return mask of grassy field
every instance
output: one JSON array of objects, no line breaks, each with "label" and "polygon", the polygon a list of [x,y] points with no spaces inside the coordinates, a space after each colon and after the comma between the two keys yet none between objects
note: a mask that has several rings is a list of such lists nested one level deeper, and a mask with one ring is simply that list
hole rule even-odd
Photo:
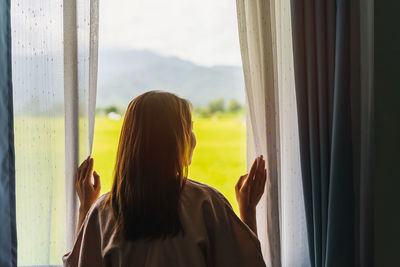
[{"label": "grassy field", "polygon": [[[212,186],[222,193],[229,201],[236,212],[238,211],[235,197],[234,186],[239,176],[245,173],[246,169],[246,136],[244,119],[243,115],[229,114],[225,114],[217,117],[209,118],[201,118],[194,115],[194,131],[197,141],[197,145],[192,158],[192,163],[189,169],[189,178]],[[105,117],[97,117],[96,120],[93,151],[93,156],[95,160],[95,168],[101,176],[102,188],[102,194],[110,190],[112,182],[112,176],[120,131],[122,124],[122,120],[111,120]]]},{"label": "grassy field", "polygon": [[65,247],[66,217],[65,178],[65,155],[64,122],[63,118],[45,117],[14,117],[15,131],[16,180],[16,209],[18,244],[18,266],[38,266],[57,265],[61,264],[61,257],[66,251]]}]

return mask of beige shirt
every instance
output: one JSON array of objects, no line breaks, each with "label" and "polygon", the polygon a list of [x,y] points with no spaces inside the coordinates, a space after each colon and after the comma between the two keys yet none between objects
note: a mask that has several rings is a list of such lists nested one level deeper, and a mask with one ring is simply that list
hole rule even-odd
[{"label": "beige shirt", "polygon": [[223,195],[211,187],[188,179],[181,193],[181,205],[180,216],[185,235],[179,234],[175,237],[157,240],[122,241],[117,238],[113,231],[114,221],[111,209],[107,207],[101,210],[107,194],[99,198],[88,213],[80,229],[72,251],[63,257],[64,266],[71,267],[93,267],[112,266],[127,267],[131,266],[148,267],[203,267],[208,266],[223,267],[264,267],[265,265],[258,240],[254,233],[238,218]]}]

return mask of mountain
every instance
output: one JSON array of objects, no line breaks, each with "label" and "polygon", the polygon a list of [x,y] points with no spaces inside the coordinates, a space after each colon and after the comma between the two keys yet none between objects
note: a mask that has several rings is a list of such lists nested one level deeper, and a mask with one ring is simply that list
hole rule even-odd
[{"label": "mountain", "polygon": [[175,57],[170,57],[162,56],[147,50],[109,50],[100,52],[99,57],[98,87],[97,100],[97,107],[103,107],[113,105],[120,107],[126,107],[130,100],[142,93],[149,90],[162,90],[175,93],[182,97],[189,99],[195,105],[206,105],[211,101],[220,98],[227,100],[234,99],[243,104],[245,102],[244,81],[242,68],[235,66],[218,66],[208,67],[197,65],[191,62]]}]

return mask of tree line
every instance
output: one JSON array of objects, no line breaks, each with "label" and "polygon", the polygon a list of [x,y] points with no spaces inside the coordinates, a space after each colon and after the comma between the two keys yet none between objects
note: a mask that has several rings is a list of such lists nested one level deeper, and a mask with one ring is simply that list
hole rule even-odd
[{"label": "tree line", "polygon": [[[194,106],[194,112],[201,117],[211,117],[219,114],[230,113],[238,113],[244,111],[244,105],[240,103],[235,99],[231,99],[227,104],[224,99],[220,98],[212,101],[206,106],[202,106],[198,105]],[[98,108],[96,112],[99,114],[109,115],[107,114],[114,113],[122,115],[126,112],[122,109],[114,105],[102,108]]]}]

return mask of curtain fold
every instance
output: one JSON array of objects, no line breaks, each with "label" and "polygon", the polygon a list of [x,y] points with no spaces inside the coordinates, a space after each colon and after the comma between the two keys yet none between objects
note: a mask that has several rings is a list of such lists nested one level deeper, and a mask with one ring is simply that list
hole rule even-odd
[{"label": "curtain fold", "polygon": [[75,191],[75,171],[80,162],[84,160],[92,151],[94,131],[96,104],[97,81],[98,59],[98,50],[99,0],[64,0],[63,10],[64,20],[64,39],[69,41],[64,43],[64,82],[65,112],[66,160],[66,183],[67,205],[66,223],[67,225],[67,250],[71,249],[75,238],[76,227],[78,211],[78,200]]},{"label": "curtain fold", "polygon": [[10,16],[10,0],[5,0],[0,3],[0,91],[0,226],[0,266],[9,267],[17,267],[17,240],[16,225],[15,202],[15,168],[14,145],[14,129],[12,83],[11,60],[11,39]]},{"label": "curtain fold", "polygon": [[353,128],[357,120],[357,107],[352,99],[353,94],[359,92],[359,79],[357,83],[357,68],[350,65],[357,63],[350,60],[350,51],[352,39],[350,34],[352,27],[350,1],[346,0],[330,1],[317,1],[311,0],[297,1],[291,0],[292,10],[293,43],[299,134],[304,197],[306,212],[310,258],[312,266],[353,266],[355,262],[355,177],[357,173],[357,135]]},{"label": "curtain fold", "polygon": [[274,46],[272,32],[274,14],[269,1],[258,1],[237,0],[237,10],[241,51],[245,82],[247,106],[248,110],[248,125],[250,144],[248,148],[248,166],[253,161],[255,156],[262,154],[266,160],[268,178],[266,187],[266,191],[257,208],[258,236],[261,242],[263,253],[267,266],[281,266],[280,247],[280,233],[278,180],[279,176],[279,137],[277,97],[277,93],[274,64],[275,60],[274,55]]},{"label": "curtain fold", "polygon": [[374,89],[374,30],[374,0],[368,0],[366,1],[360,1],[360,73],[361,107],[361,121],[360,130],[362,134],[360,140],[360,199],[359,237],[360,250],[358,263],[360,266],[367,267],[373,266],[373,213],[371,208],[373,204],[372,164],[373,160],[372,152],[373,126],[373,101],[374,97],[373,93]]},{"label": "curtain fold", "polygon": [[310,266],[308,251],[307,233],[305,215],[301,170],[299,146],[299,138],[297,116],[296,95],[294,79],[291,17],[290,2],[289,0],[279,1],[275,1],[275,14],[276,24],[275,28],[277,62],[276,60],[278,94],[280,138],[280,160],[281,164],[280,169],[280,200],[281,256],[282,266],[287,267]]},{"label": "curtain fold", "polygon": [[88,95],[88,140],[89,146],[88,148],[90,156],[92,154],[93,146],[94,133],[95,123],[97,91],[98,60],[98,49],[99,20],[99,0],[90,0],[90,18],[89,41],[89,77],[88,86],[89,90]]},{"label": "curtain fold", "polygon": [[257,218],[259,229],[259,237],[267,266],[309,266],[307,235],[300,164],[299,143],[295,89],[294,82],[290,5],[290,0],[280,1],[276,0],[262,1],[238,0],[237,5],[240,44],[245,81],[247,105],[248,155],[248,163],[251,164],[256,155],[263,154],[267,160],[268,180],[265,194],[257,209]]}]

